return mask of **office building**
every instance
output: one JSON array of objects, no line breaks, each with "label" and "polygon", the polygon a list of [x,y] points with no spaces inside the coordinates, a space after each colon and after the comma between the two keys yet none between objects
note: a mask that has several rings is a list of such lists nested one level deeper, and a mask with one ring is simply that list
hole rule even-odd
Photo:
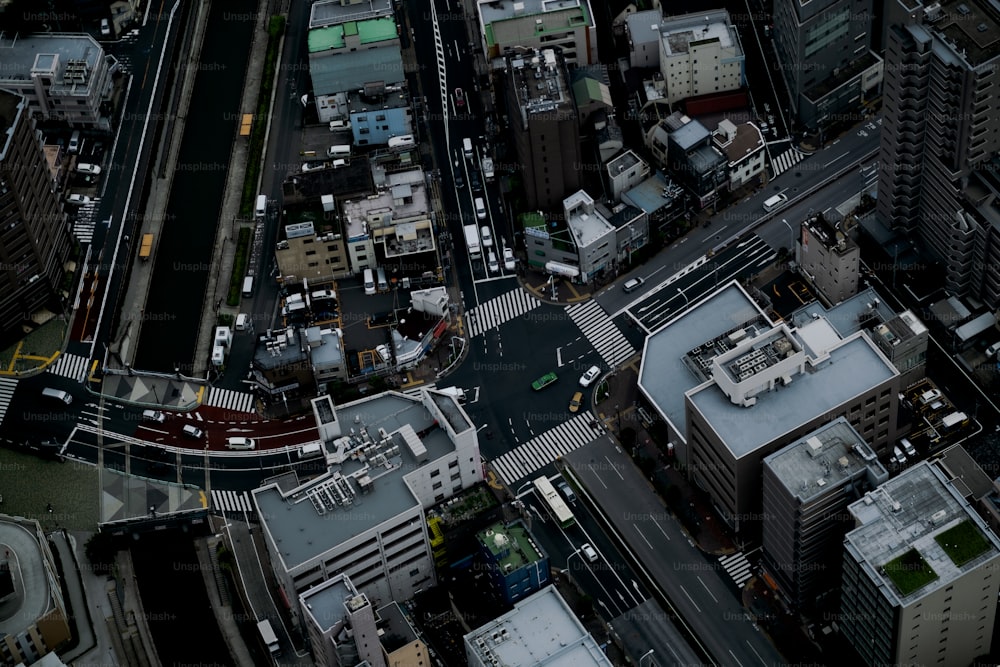
[{"label": "office building", "polygon": [[759,183],[765,168],[765,142],[759,128],[753,123],[741,123],[737,125],[726,119],[722,119],[712,136],[715,147],[727,158],[728,189],[732,191],[752,183]]},{"label": "office building", "polygon": [[872,50],[874,23],[872,0],[775,0],[773,7],[773,21],[772,38],[780,69],[786,84],[792,116],[798,126],[811,129],[827,128],[841,121],[853,126],[866,112],[866,106],[880,95],[883,70],[883,60]]},{"label": "office building", "polygon": [[673,106],[688,97],[720,92],[739,90],[745,83],[745,58],[737,31],[725,9],[702,12],[664,18],[659,25],[659,69],[666,87],[666,101]]},{"label": "office building", "polygon": [[736,531],[755,525],[761,504],[761,467],[763,458],[837,417],[844,416],[882,458],[895,440],[900,374],[862,330],[844,337],[821,315],[792,329],[788,323],[773,323],[755,301],[735,282],[725,285],[683,312],[646,340],[638,389],[669,427],[676,457],[688,475],[708,493],[721,517]]},{"label": "office building", "polygon": [[576,667],[611,667],[611,662],[581,623],[554,586],[549,586],[516,603],[514,609],[465,635],[464,641],[468,667],[494,667],[498,665],[531,665],[535,667],[554,667],[558,665],[572,665]]},{"label": "office building", "polygon": [[1000,542],[940,469],[927,462],[920,462],[847,507],[857,525],[845,537],[840,615],[837,620],[840,631],[866,664],[926,664],[967,665],[990,652],[1000,584],[996,571],[1000,550]]},{"label": "office building", "polygon": [[479,532],[476,537],[480,547],[480,558],[494,588],[505,602],[511,603],[539,590],[551,582],[549,563],[548,558],[534,541],[521,521],[517,521],[507,524],[497,522]]},{"label": "office building", "polygon": [[282,283],[299,282],[304,279],[313,284],[325,283],[351,274],[347,254],[347,245],[339,231],[333,231],[330,226],[323,226],[331,230],[320,233],[316,233],[316,224],[312,221],[305,221],[284,226],[285,238],[277,243],[275,249],[275,258]]},{"label": "office building", "polygon": [[566,62],[557,49],[547,48],[540,51],[521,50],[507,54],[507,110],[518,160],[522,167],[521,175],[526,209],[558,210],[564,196],[579,189],[582,160],[580,149],[580,131],[575,102],[570,93]]},{"label": "office building", "polygon": [[850,526],[846,507],[867,492],[887,480],[889,474],[868,445],[843,417],[839,417],[763,459],[762,543],[766,569],[792,608],[809,609],[825,595],[839,586],[843,538]]},{"label": "office building", "polygon": [[[393,600],[408,600],[417,590],[435,585],[436,579],[426,520],[426,510],[484,479],[475,426],[453,396],[427,389],[418,398],[388,392],[336,407],[328,395],[312,400],[315,419],[326,453],[328,472],[302,483],[294,471],[279,476],[253,492],[272,568],[283,597],[290,600],[319,584],[345,573],[376,607]],[[300,621],[300,609],[292,609],[295,620]]]},{"label": "office building", "polygon": [[792,248],[800,272],[805,274],[816,289],[828,303],[838,303],[856,294],[860,277],[860,251],[853,239],[842,226],[841,222],[834,223],[827,220],[821,212],[801,222],[801,233]]},{"label": "office building", "polygon": [[846,337],[863,330],[901,374],[900,383],[902,387],[908,387],[925,376],[929,331],[920,319],[910,310],[896,312],[887,306],[874,288],[869,288],[834,306],[828,308],[818,301],[805,304],[787,319],[796,326],[802,325],[819,316],[827,320],[841,337]]},{"label": "office building", "polygon": [[0,541],[4,546],[0,561],[0,595],[5,611],[5,620],[0,636],[0,663],[5,665],[32,664],[67,644],[72,639],[67,607],[57,566],[47,538],[38,522],[18,517],[0,515]]},{"label": "office building", "polygon": [[111,132],[111,102],[113,87],[112,75],[118,69],[118,63],[113,56],[108,55],[92,36],[85,34],[53,33],[22,35],[5,33],[0,36],[0,59],[4,64],[0,77],[0,88],[25,99],[30,117],[35,120],[67,122],[73,128],[84,128]]},{"label": "office building", "polygon": [[557,3],[546,0],[477,0],[476,7],[483,52],[495,70],[506,66],[503,59],[507,52],[521,48],[538,49],[557,47],[562,50],[567,65],[593,65],[599,62],[597,48],[597,27],[589,0],[561,0]]},{"label": "office building", "polygon": [[1000,82],[1000,8],[990,0],[955,0],[925,4],[908,0],[887,3],[886,67],[877,208],[878,219],[890,229],[917,234],[929,252],[943,263],[942,285],[951,295],[968,295],[993,308],[1000,306],[1000,215],[996,213],[995,157],[1000,147],[1000,133],[995,132],[1000,114],[1000,97],[992,92]]},{"label": "office building", "polygon": [[28,102],[23,96],[0,90],[0,217],[4,222],[0,237],[0,337],[19,335],[22,323],[28,321],[33,313],[45,307],[60,313],[68,296],[62,292],[66,265],[71,253],[73,240],[70,235],[65,214],[48,167],[35,121],[31,117]]}]

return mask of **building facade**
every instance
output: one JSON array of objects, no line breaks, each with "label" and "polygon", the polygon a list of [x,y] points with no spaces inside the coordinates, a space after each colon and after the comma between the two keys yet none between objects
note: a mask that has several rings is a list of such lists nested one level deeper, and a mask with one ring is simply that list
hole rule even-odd
[{"label": "building facade", "polygon": [[800,235],[794,248],[796,261],[801,271],[805,273],[816,288],[829,303],[838,303],[852,296],[857,292],[860,276],[860,249],[851,237],[841,229],[839,224],[832,224],[820,213],[802,222]]},{"label": "building facade", "polygon": [[480,546],[480,554],[493,586],[505,602],[512,603],[537,591],[552,582],[548,558],[531,537],[523,523],[519,520],[509,524],[498,522],[477,533],[477,541]]},{"label": "building facade", "polygon": [[972,296],[992,307],[1000,306],[1000,245],[996,198],[987,184],[996,178],[990,171],[1000,147],[1000,133],[995,132],[1000,115],[1000,98],[991,92],[1000,82],[1000,14],[1000,8],[988,0],[956,1],[928,4],[905,0],[887,3],[886,75],[885,79],[877,208],[878,219],[890,229],[914,233],[944,266],[943,285],[951,294]]},{"label": "building facade", "polygon": [[564,196],[579,189],[582,160],[580,149],[580,130],[575,103],[570,93],[566,62],[557,49],[546,48],[539,51],[531,50],[514,52],[507,56],[507,108],[517,156],[522,169],[521,175],[526,208],[547,211],[558,211]]},{"label": "building facade", "polygon": [[745,83],[745,58],[736,28],[724,9],[664,18],[660,23],[659,56],[659,66],[666,88],[666,99],[672,105],[692,96],[740,89]]},{"label": "building facade", "polygon": [[718,127],[713,134],[713,141],[716,148],[727,157],[728,189],[732,191],[751,183],[759,182],[765,168],[765,141],[758,127],[752,123],[742,123],[737,125],[726,119],[719,122]]},{"label": "building facade", "polygon": [[25,98],[31,118],[48,121],[64,121],[74,128],[84,128],[111,132],[111,103],[113,87],[112,75],[119,65],[113,56],[108,55],[94,38],[87,34],[48,33],[24,36],[6,34],[0,37],[0,51],[3,55],[4,67],[0,75],[0,88]]},{"label": "building facade", "polygon": [[21,324],[30,318],[33,312],[45,306],[60,313],[67,296],[62,291],[67,262],[71,254],[73,244],[63,206],[56,191],[27,100],[21,96],[0,89],[0,214],[4,227],[0,233],[0,336],[17,334]]},{"label": "building facade", "polygon": [[933,463],[920,462],[847,507],[856,525],[844,539],[842,591],[838,624],[841,633],[866,664],[972,664],[977,657],[990,653],[1000,580],[995,575],[1000,552],[1000,541],[945,475]]},{"label": "building facade", "polygon": [[849,504],[888,479],[889,473],[869,446],[844,418],[840,417],[763,459],[762,545],[767,570],[788,602],[796,609],[810,609],[827,594],[839,587],[843,537],[851,525],[846,509]]}]

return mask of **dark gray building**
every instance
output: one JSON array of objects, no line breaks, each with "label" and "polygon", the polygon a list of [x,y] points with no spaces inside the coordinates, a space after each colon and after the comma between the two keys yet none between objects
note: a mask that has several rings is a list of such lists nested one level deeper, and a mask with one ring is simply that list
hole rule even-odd
[{"label": "dark gray building", "polygon": [[37,132],[25,98],[0,89],[0,222],[0,337],[11,334],[35,311],[45,306],[60,310],[61,289],[65,268],[73,243],[59,197],[55,189],[55,182],[43,153],[40,136]]},{"label": "dark gray building", "polygon": [[773,0],[773,42],[790,98],[790,110],[800,125],[812,129],[827,127],[837,121],[862,110],[865,103],[878,96],[882,79],[882,59],[872,51],[872,0]]},{"label": "dark gray building", "polygon": [[955,0],[925,5],[909,0],[898,0],[887,4],[886,77],[884,87],[884,118],[880,150],[881,167],[878,190],[877,214],[880,221],[893,230],[915,233],[944,265],[943,286],[952,294],[973,296],[992,308],[1000,305],[1000,217],[997,210],[996,156],[1000,146],[1000,97],[994,93],[1000,83],[1000,4],[991,0]]},{"label": "dark gray building", "polygon": [[763,503],[762,540],[766,567],[791,605],[799,609],[808,609],[818,598],[839,586],[843,537],[853,525],[846,507],[889,478],[889,473],[878,460],[874,452],[844,418],[840,417],[765,458],[763,462]]},{"label": "dark gray building", "polygon": [[580,188],[580,175],[582,168],[579,125],[576,105],[569,86],[569,77],[564,59],[558,49],[543,49],[539,51],[527,49],[515,52],[506,57],[507,93],[507,104],[518,160],[523,169],[521,176],[527,208],[560,212],[563,198]]}]

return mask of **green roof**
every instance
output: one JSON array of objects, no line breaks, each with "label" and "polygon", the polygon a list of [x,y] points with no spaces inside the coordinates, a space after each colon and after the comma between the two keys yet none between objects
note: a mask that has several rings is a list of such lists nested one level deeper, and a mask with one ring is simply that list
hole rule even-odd
[{"label": "green roof", "polygon": [[506,571],[509,564],[512,571],[524,566],[534,563],[542,559],[542,555],[531,540],[524,527],[516,523],[505,527],[501,521],[476,534],[478,540],[487,548],[502,571]]},{"label": "green roof", "polygon": [[885,574],[897,588],[902,596],[908,595],[939,578],[938,576],[917,550],[911,548],[896,558],[886,563],[883,567]]},{"label": "green roof", "polygon": [[959,567],[988,550],[990,548],[990,544],[977,527],[968,519],[941,533],[935,537],[935,541],[939,544],[955,565]]},{"label": "green roof", "polygon": [[361,45],[369,45],[398,38],[398,29],[394,18],[390,16],[360,21],[349,21],[341,24],[317,28],[309,31],[307,39],[309,53],[316,53],[332,49],[344,48],[346,41],[346,37],[358,36]]}]

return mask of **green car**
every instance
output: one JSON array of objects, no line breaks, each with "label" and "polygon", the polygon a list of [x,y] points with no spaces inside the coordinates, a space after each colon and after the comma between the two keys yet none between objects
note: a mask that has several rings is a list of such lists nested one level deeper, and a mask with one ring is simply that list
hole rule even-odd
[{"label": "green car", "polygon": [[542,389],[556,381],[557,377],[554,372],[550,372],[536,380],[532,383],[532,388],[537,391]]}]

